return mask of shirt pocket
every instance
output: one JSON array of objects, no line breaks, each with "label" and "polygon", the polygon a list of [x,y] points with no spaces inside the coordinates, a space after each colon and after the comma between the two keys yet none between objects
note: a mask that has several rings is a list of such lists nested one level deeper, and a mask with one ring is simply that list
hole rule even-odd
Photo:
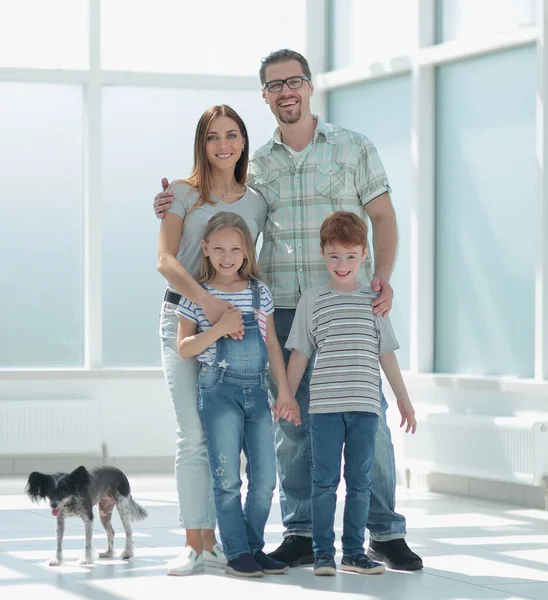
[{"label": "shirt pocket", "polygon": [[255,184],[266,200],[269,205],[275,204],[280,199],[280,174],[278,170],[275,171],[267,172],[259,176],[255,176]]},{"label": "shirt pocket", "polygon": [[335,163],[317,164],[314,176],[315,194],[329,198],[334,198],[344,193],[345,189],[346,172],[341,166]]}]

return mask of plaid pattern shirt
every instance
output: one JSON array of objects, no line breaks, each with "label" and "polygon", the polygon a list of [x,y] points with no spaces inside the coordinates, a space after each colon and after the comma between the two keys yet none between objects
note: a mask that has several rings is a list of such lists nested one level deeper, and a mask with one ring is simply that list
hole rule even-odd
[{"label": "plaid pattern shirt", "polygon": [[[253,154],[249,166],[248,185],[262,194],[268,203],[268,213],[263,236],[263,244],[260,255],[261,272],[272,293],[275,308],[295,308],[301,295],[307,288],[327,282],[328,274],[320,252],[320,227],[325,218],[335,211],[351,211],[366,219],[364,205],[390,189],[384,169],[374,145],[365,136],[328,123],[315,116],[317,126],[312,142],[295,158],[281,140],[279,129],[275,131],[273,138]],[[371,263],[369,252],[360,279],[367,284],[371,278]]]}]

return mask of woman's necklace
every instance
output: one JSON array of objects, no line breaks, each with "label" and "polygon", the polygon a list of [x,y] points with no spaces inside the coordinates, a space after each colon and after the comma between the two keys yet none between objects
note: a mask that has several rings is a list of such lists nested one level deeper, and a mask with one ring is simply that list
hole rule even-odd
[{"label": "woman's necklace", "polygon": [[218,188],[216,188],[220,193],[224,201],[225,200],[226,200],[228,196],[233,190],[236,184],[236,181],[235,181],[230,189],[226,193],[221,190]]}]

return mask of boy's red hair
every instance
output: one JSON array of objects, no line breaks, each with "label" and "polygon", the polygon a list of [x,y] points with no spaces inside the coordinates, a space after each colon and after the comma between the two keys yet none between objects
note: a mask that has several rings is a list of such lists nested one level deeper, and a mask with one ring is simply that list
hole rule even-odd
[{"label": "boy's red hair", "polygon": [[320,245],[323,250],[326,245],[332,245],[338,243],[345,247],[362,246],[367,249],[367,226],[365,221],[352,212],[338,211],[326,218],[322,224],[320,231]]}]

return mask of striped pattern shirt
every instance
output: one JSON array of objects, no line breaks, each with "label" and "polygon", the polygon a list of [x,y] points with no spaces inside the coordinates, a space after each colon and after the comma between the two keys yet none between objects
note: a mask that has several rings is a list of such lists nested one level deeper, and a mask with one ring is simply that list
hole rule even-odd
[{"label": "striped pattern shirt", "polygon": [[[214,296],[230,303],[235,307],[245,313],[253,313],[252,291],[250,286],[241,292],[225,292],[216,289],[206,284],[205,288]],[[183,317],[197,324],[197,328],[199,332],[209,329],[211,325],[200,306],[185,297],[182,297],[175,312],[181,317]],[[260,291],[260,310],[256,311],[258,316],[257,320],[263,339],[266,344],[266,330],[267,316],[273,313],[274,309],[272,297],[270,291],[264,283],[259,281],[258,283]],[[210,346],[196,358],[200,361],[210,365],[214,363],[216,354],[216,343]]]},{"label": "striped pattern shirt", "polygon": [[286,346],[290,350],[296,349],[307,358],[317,351],[310,387],[310,414],[357,411],[381,414],[379,391],[380,372],[378,357],[396,350],[399,346],[388,317],[380,317],[373,314],[372,303],[377,296],[368,286],[362,286],[356,291],[342,292],[329,288],[326,284],[306,290],[299,302],[290,334]]},{"label": "striped pattern shirt", "polygon": [[[373,143],[362,135],[325,122],[316,116],[317,126],[313,140],[296,159],[283,143],[278,129],[270,141],[255,152],[251,158],[247,184],[262,194],[268,203],[268,209],[260,258],[261,271],[272,292],[276,308],[295,308],[302,293],[310,287],[327,282],[328,275],[320,253],[320,227],[326,217],[338,210],[351,211],[366,219],[365,206],[375,198],[390,190],[385,171]],[[371,267],[369,252],[359,278],[364,283],[370,283]]]}]

